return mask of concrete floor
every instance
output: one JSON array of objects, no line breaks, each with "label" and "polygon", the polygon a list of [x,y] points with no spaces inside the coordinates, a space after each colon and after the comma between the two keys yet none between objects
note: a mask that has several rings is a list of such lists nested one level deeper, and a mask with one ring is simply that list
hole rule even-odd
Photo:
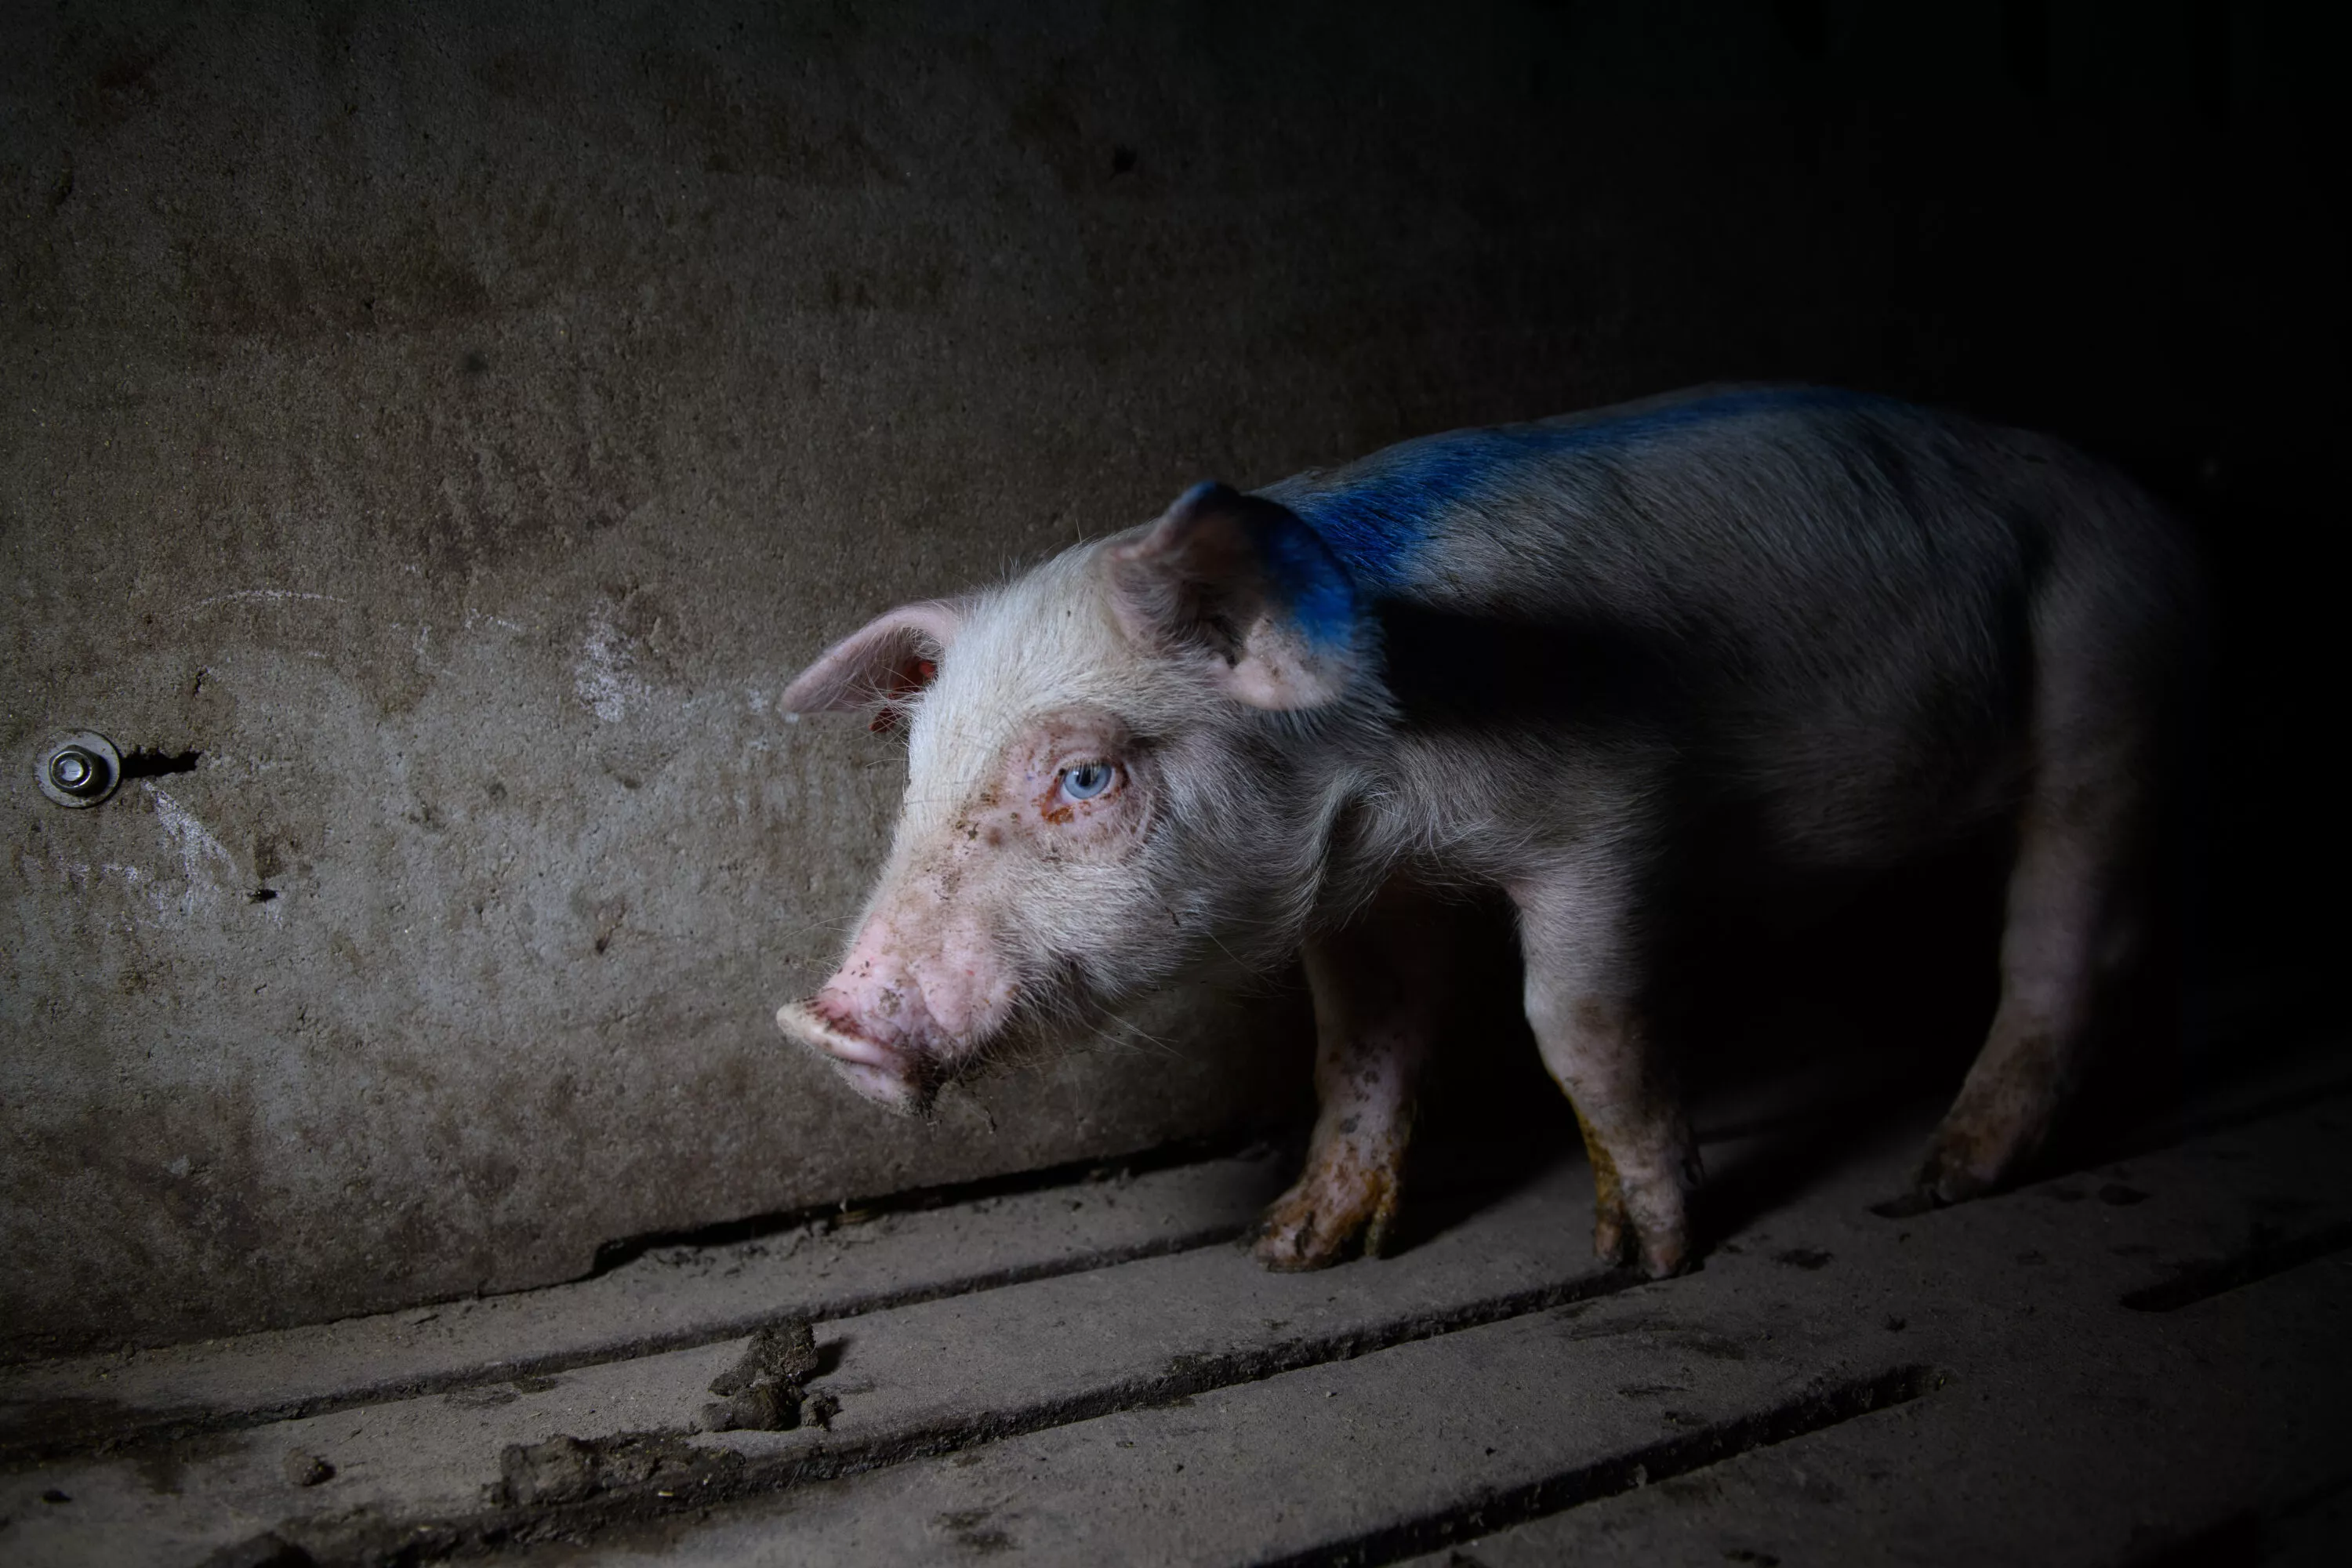
[{"label": "concrete floor", "polygon": [[[1433,1160],[1402,1255],[1306,1277],[1265,1274],[1229,1244],[1287,1173],[1276,1151],[1044,1179],[920,1207],[835,1216],[745,1239],[650,1248],[575,1285],[157,1352],[37,1363],[5,1373],[0,1557],[12,1563],[401,1563],[489,1553],[531,1563],[846,1563],[949,1561],[1241,1563],[2152,1563],[2341,1560],[2352,1464],[2339,1414],[2352,1389],[2340,1340],[2352,1293],[2352,1084],[2340,1052],[2317,1052],[2215,1092],[2095,1162],[1993,1200],[1906,1218],[1882,1215],[1936,1107],[1832,1118],[1802,1083],[1706,1111],[1721,1238],[1696,1274],[1648,1284],[1596,1270],[1581,1240],[1591,1189],[1580,1161],[1525,1168],[1474,1145]],[[711,1382],[743,1360],[753,1331],[791,1318],[814,1321],[819,1363],[806,1394],[839,1402],[827,1426],[709,1432]]]}]

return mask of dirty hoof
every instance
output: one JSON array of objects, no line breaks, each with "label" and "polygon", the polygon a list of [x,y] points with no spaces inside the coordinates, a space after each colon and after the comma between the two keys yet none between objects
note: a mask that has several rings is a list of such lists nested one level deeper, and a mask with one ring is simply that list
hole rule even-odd
[{"label": "dirty hoof", "polygon": [[1678,1229],[1651,1235],[1620,1220],[1602,1219],[1595,1221],[1594,1249],[1597,1259],[1609,1268],[1633,1269],[1647,1279],[1657,1279],[1680,1275],[1694,1267],[1693,1256],[1685,1235]]},{"label": "dirty hoof", "polygon": [[1342,1170],[1313,1170],[1266,1210],[1254,1231],[1252,1255],[1263,1265],[1277,1271],[1302,1271],[1328,1267],[1346,1259],[1360,1243],[1364,1256],[1380,1256],[1397,1207],[1398,1185],[1392,1176],[1351,1164]]},{"label": "dirty hoof", "polygon": [[1622,1197],[1609,1194],[1596,1203],[1593,1238],[1596,1259],[1611,1268],[1630,1268],[1651,1279],[1663,1279],[1685,1272],[1696,1265],[1680,1205],[1674,1205],[1671,1217],[1654,1215],[1647,1225],[1637,1221]]},{"label": "dirty hoof", "polygon": [[1969,1201],[1992,1192],[1998,1184],[1996,1175],[1979,1170],[1964,1150],[1940,1139],[1930,1146],[1913,1179],[1909,1196],[1918,1206],[1913,1213]]},{"label": "dirty hoof", "polygon": [[1274,1271],[1305,1271],[1328,1267],[1345,1259],[1345,1238],[1318,1233],[1311,1218],[1297,1224],[1263,1219],[1253,1234],[1250,1253],[1260,1264]]},{"label": "dirty hoof", "polygon": [[1605,1266],[1612,1268],[1626,1267],[1633,1262],[1638,1243],[1637,1233],[1621,1207],[1603,1203],[1596,1210],[1593,1231],[1593,1248],[1596,1258]]},{"label": "dirty hoof", "polygon": [[1696,1268],[1696,1260],[1685,1237],[1677,1232],[1656,1237],[1644,1237],[1639,1249],[1636,1266],[1647,1279],[1660,1279],[1681,1275]]}]

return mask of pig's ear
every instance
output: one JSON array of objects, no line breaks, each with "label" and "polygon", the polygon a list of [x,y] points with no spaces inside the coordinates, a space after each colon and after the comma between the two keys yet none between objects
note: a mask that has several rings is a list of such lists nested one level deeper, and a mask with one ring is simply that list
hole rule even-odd
[{"label": "pig's ear", "polygon": [[1297,515],[1278,503],[1206,482],[1187,491],[1155,524],[1108,552],[1114,603],[1125,629],[1138,641],[1165,652],[1204,656],[1217,683],[1231,695],[1253,706],[1285,711],[1329,704],[1345,691],[1358,661],[1358,613],[1353,585],[1335,555]]},{"label": "pig's ear", "polygon": [[786,712],[805,713],[860,709],[901,699],[925,688],[936,675],[938,661],[954,636],[962,616],[958,606],[946,601],[923,601],[892,609],[831,647],[788,686],[779,703]]}]

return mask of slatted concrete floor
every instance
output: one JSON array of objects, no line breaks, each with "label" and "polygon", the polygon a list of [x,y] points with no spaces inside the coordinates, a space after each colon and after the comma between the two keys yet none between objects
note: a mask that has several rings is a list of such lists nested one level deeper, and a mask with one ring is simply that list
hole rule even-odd
[{"label": "slatted concrete floor", "polygon": [[[656,1247],[574,1286],[174,1350],[39,1364],[0,1373],[0,1563],[383,1563],[490,1554],[532,1563],[867,1563],[978,1559],[1049,1563],[2082,1563],[2347,1560],[2352,1311],[2352,1085],[2323,1057],[2195,1112],[2136,1152],[1986,1202],[1900,1219],[1881,1216],[1932,1116],[1751,1116],[1706,1146],[1721,1193],[1768,1192],[1690,1277],[1648,1284],[1598,1271],[1584,1247],[1591,1186],[1581,1163],[1430,1184],[1414,1244],[1401,1256],[1303,1277],[1263,1273],[1232,1242],[1288,1172],[1275,1154],[1211,1159],[799,1226],[730,1245]],[[838,1413],[827,1428],[703,1434],[695,1416],[758,1327],[812,1319]],[[578,1469],[551,1500],[517,1500],[501,1457],[562,1436],[583,1440]]]}]

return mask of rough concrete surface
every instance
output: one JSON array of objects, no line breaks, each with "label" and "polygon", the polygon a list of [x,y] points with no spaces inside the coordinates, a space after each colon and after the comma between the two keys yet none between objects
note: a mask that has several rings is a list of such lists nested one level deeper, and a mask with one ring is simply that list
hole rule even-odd
[{"label": "rough concrete surface", "polygon": [[836,1319],[940,1296],[1208,1245],[1238,1236],[1293,1174],[1289,1160],[1265,1152],[1137,1174],[1117,1170],[999,1196],[978,1196],[921,1211],[847,1211],[735,1242],[658,1246],[556,1292],[525,1290],[223,1341],[25,1363],[0,1372],[0,1459],[45,1455],[185,1430],[213,1430],[488,1382],[545,1374],[658,1350],[735,1340],[760,1326],[794,1318]]},{"label": "rough concrete surface", "polygon": [[[1874,1209],[1902,1180],[1934,1107],[1920,1100],[1868,1126],[1826,1126],[1818,1111],[1754,1117],[1706,1149],[1730,1183],[1794,1168],[1783,1200],[1724,1234],[1697,1273],[1657,1283],[1598,1269],[1583,1241],[1592,1187],[1580,1161],[1425,1193],[1421,1225],[1399,1256],[1310,1275],[1269,1274],[1227,1244],[1121,1258],[1122,1206],[1061,1187],[1080,1218],[958,1204],[936,1214],[1064,1265],[1021,1280],[941,1279],[920,1231],[877,1234],[864,1266],[902,1296],[821,1321],[794,1362],[804,1418],[782,1430],[727,1429],[698,1414],[761,1356],[761,1335],[639,1352],[612,1347],[593,1284],[534,1292],[550,1373],[453,1360],[436,1385],[279,1420],[229,1400],[173,1434],[91,1437],[0,1471],[0,1551],[12,1563],[160,1565],[278,1554],[289,1563],[404,1563],[488,1553],[545,1563],[847,1563],[916,1562],[1387,1563],[1442,1547],[1471,1565],[1576,1560],[2111,1563],[2258,1559],[2333,1540],[2352,1465],[2339,1415],[2352,1387],[2337,1330],[2352,1301],[2352,1085],[2339,1053],[2115,1157],[1988,1201],[1900,1218]],[[300,1330],[173,1352],[184,1382],[208,1359],[246,1366],[315,1353]],[[811,1247],[773,1271],[780,1321],[822,1293],[829,1260]],[[1213,1222],[1224,1199],[1217,1179],[1144,1200],[1181,1232]],[[676,1313],[733,1304],[722,1269],[677,1268],[666,1283]]]},{"label": "rough concrete surface", "polygon": [[[769,1012],[818,974],[879,853],[898,775],[891,745],[842,723],[783,724],[771,703],[801,660],[874,611],[1143,517],[1204,474],[1251,484],[1435,427],[1561,410],[1717,375],[1813,376],[1979,405],[2196,461],[2231,454],[2283,289],[2236,291],[2227,323],[2191,321],[2220,235],[2332,279],[2326,246],[2295,242],[2309,142],[2255,116],[2223,125],[2242,181],[2134,153],[2178,118],[2158,105],[2082,126],[2023,96],[1952,118],[1935,95],[2009,81],[2012,54],[1976,7],[1895,38],[1864,8],[1700,6],[1652,26],[1640,7],[1092,5],[467,4],[9,5],[0,26],[0,829],[9,858],[0,916],[0,1354],[167,1342],[569,1279],[615,1238],[1155,1145],[1264,1120],[1302,1089],[1295,1004],[1167,997],[1116,1040],[1038,1051],[919,1126],[887,1121],[773,1038]],[[95,810],[51,806],[26,773],[45,737],[86,725],[135,755],[139,775]],[[2092,24],[2050,33],[2044,82],[2124,80],[2201,58],[2186,33],[2120,63]],[[1879,62],[1918,111],[1811,99],[1832,58]],[[2217,193],[2211,226],[2186,235],[2159,198],[2190,177]]]}]

